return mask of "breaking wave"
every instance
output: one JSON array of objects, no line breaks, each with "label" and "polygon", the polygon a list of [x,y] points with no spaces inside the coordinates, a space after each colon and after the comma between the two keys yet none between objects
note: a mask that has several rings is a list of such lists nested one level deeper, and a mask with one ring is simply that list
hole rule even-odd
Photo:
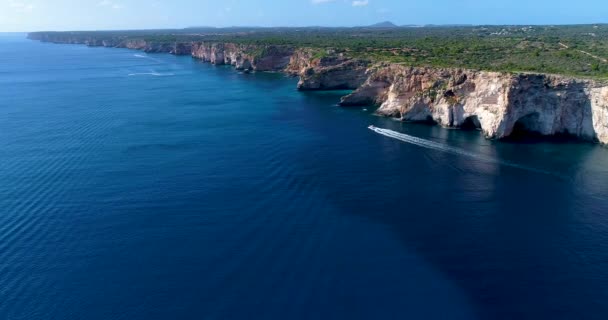
[{"label": "breaking wave", "polygon": [[511,162],[498,159],[488,156],[472,152],[459,148],[409,135],[391,130],[374,127],[370,127],[371,130],[379,134],[408,143],[419,146],[424,148],[431,149],[448,153],[468,157],[485,162],[497,164],[525,170],[554,176],[565,179],[567,178],[556,173],[536,168],[526,166]]}]

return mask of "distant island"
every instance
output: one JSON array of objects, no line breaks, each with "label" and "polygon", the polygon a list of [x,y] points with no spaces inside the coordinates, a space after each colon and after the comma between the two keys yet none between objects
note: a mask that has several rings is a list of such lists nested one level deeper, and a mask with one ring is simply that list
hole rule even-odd
[{"label": "distant island", "polygon": [[608,144],[608,24],[561,26],[398,26],[388,21],[368,26],[352,28],[305,27],[301,28],[257,28],[237,27],[225,28],[197,27],[175,30],[72,32],[35,32],[27,35],[31,39],[49,42],[136,49],[152,53],[168,53],[191,56],[215,64],[228,64],[244,71],[282,71],[300,78],[299,90],[320,90],[351,89],[356,91],[342,98],[341,106],[378,104],[378,114],[398,118],[404,121],[429,121],[448,127],[478,128],[489,138],[503,138],[518,134],[567,135]]}]

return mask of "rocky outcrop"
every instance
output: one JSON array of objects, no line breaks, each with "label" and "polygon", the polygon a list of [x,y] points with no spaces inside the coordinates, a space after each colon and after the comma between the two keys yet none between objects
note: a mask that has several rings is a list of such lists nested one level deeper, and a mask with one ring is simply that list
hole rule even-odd
[{"label": "rocky outcrop", "polygon": [[153,41],[142,39],[128,39],[124,37],[98,37],[84,36],[79,33],[69,33],[53,32],[51,33],[29,33],[28,38],[45,42],[68,44],[83,44],[89,46],[95,47],[99,46],[103,47],[124,48],[144,51],[148,53],[169,53],[179,55],[190,55],[192,51],[192,42],[186,42]]},{"label": "rocky outcrop", "polygon": [[592,124],[595,131],[596,137],[598,141],[604,144],[608,144],[608,86],[601,86],[590,89],[590,98],[592,114]]},{"label": "rocky outcrop", "polygon": [[170,52],[171,54],[178,55],[191,55],[193,48],[193,43],[189,42],[186,43],[182,42],[178,42],[174,44],[174,46]]},{"label": "rocky outcrop", "polygon": [[151,41],[139,40],[129,40],[122,43],[118,46],[126,48],[137,50],[141,50],[148,53],[169,53],[174,50],[176,44],[174,43],[155,42]]},{"label": "rocky outcrop", "polygon": [[398,65],[380,65],[368,70],[368,79],[359,89],[342,99],[341,105],[379,104],[378,114],[408,121],[434,121],[445,127],[457,127],[470,126],[480,128],[488,138],[502,138],[510,136],[515,132],[532,132],[545,135],[568,134],[584,139],[608,143],[608,85],[600,82],[576,79],[561,76],[538,74],[514,74],[457,69],[425,68],[417,68]]},{"label": "rocky outcrop", "polygon": [[305,90],[357,89],[366,79],[366,72],[369,62],[364,60],[348,58],[342,54],[329,51],[316,58],[318,50],[304,48],[296,49],[291,46],[281,45],[268,45],[242,44],[218,42],[176,42],[120,37],[91,36],[86,33],[41,32],[28,34],[30,39],[56,43],[83,44],[91,46],[118,47],[144,51],[150,53],[169,53],[179,55],[191,55],[195,58],[217,65],[233,65],[237,70],[248,71],[282,71],[301,78],[297,88]]},{"label": "rocky outcrop", "polygon": [[287,67],[293,54],[294,48],[287,46],[263,45],[244,45],[229,43],[201,42],[193,44],[192,50],[192,56],[207,62],[218,65],[226,64],[235,66],[236,70],[253,71],[282,71]]},{"label": "rocky outcrop", "polygon": [[369,65],[369,61],[358,59],[354,59],[348,58],[342,54],[338,54],[331,52],[324,53],[324,56],[316,58],[312,50],[302,49],[296,52],[291,58],[289,71],[293,74],[298,74],[300,78],[298,85],[298,90],[325,90],[348,89],[355,89],[361,86],[367,78],[366,71]]},{"label": "rocky outcrop", "polygon": [[380,64],[372,65],[366,60],[350,58],[345,54],[330,50],[324,51],[307,48],[294,48],[290,46],[242,44],[217,42],[184,42],[154,41],[116,36],[110,37],[97,36],[93,37],[86,33],[44,33],[30,33],[29,38],[49,42],[125,48],[154,52],[187,55],[218,65],[233,65],[236,69],[246,71],[282,71],[300,78],[298,90],[311,90],[357,89],[340,101],[342,106],[375,104],[380,106],[376,113],[380,115],[398,118],[405,121],[432,121],[446,127],[474,127],[480,129],[489,138],[504,138],[520,132],[533,132],[543,135],[565,134],[608,144],[608,83],[590,80],[584,80],[561,76],[540,74],[517,74],[490,72],[450,68],[426,68],[412,67],[396,64]]}]

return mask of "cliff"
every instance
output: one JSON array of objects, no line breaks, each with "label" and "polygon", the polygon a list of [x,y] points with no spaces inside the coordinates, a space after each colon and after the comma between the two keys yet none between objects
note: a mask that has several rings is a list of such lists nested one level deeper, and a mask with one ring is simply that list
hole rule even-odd
[{"label": "cliff", "polygon": [[343,54],[339,54],[331,51],[323,52],[321,57],[315,57],[317,52],[310,49],[298,49],[293,55],[288,66],[287,72],[299,76],[300,80],[298,84],[298,89],[303,90],[326,90],[355,89],[360,87],[367,80],[366,71],[370,63],[369,61],[358,59],[350,59]]},{"label": "cliff", "polygon": [[583,139],[608,144],[608,84],[598,81],[546,74],[514,74],[451,68],[433,68],[413,67],[397,64],[373,64],[368,60],[350,58],[346,55],[329,50],[324,51],[281,45],[242,44],[218,42],[174,42],[152,41],[122,37],[98,38],[69,33],[31,33],[28,38],[48,42],[78,44],[135,49],[153,53],[167,53],[190,56],[216,65],[233,65],[236,69],[246,71],[282,71],[299,78],[298,90],[309,90],[357,89],[352,93],[342,98],[341,106],[379,104],[377,114],[406,121],[432,121],[446,127],[478,128],[489,138],[504,138],[515,134],[570,135]]},{"label": "cliff", "polygon": [[210,43],[202,42],[193,44],[192,51],[192,56],[210,63],[220,65],[233,65],[237,70],[252,71],[282,71],[300,78],[297,89],[304,90],[356,89],[366,81],[366,72],[369,62],[362,60],[348,58],[342,55],[332,55],[316,58],[313,50],[305,48],[296,49],[289,46],[265,45],[248,45],[229,43]]},{"label": "cliff", "polygon": [[195,58],[217,65],[233,65],[237,70],[248,71],[282,71],[294,76],[299,76],[298,90],[307,90],[356,89],[365,82],[367,68],[371,62],[365,60],[348,58],[342,54],[337,54],[333,52],[323,52],[322,57],[314,57],[319,52],[308,48],[296,48],[285,45],[271,45],[243,44],[219,42],[191,42],[159,41],[122,37],[107,37],[101,36],[93,37],[79,33],[63,32],[37,32],[28,34],[28,38],[45,42],[68,44],[82,44],[90,46],[99,46],[139,50],[149,53],[169,53],[179,55],[190,55]]},{"label": "cliff", "polygon": [[294,48],[287,46],[265,45],[246,45],[230,43],[217,43],[201,42],[193,44],[191,52],[192,56],[210,63],[220,65],[233,65],[237,70],[252,71],[282,71],[287,67],[294,52]]},{"label": "cliff", "polygon": [[169,53],[179,55],[189,55],[192,51],[192,43],[185,42],[150,41],[142,39],[131,39],[124,37],[94,37],[67,32],[52,32],[46,33],[44,32],[27,34],[29,39],[62,44],[81,44],[93,47],[101,47],[124,48],[144,51],[148,53]]},{"label": "cliff", "polygon": [[481,129],[487,138],[504,138],[516,133],[536,133],[542,135],[571,135],[587,140],[608,143],[608,84],[591,80],[576,79],[562,76],[538,74],[513,74],[457,69],[418,68],[390,64],[376,66],[369,69],[366,82],[358,89],[348,96],[342,98],[341,105],[379,104],[378,114],[408,121],[433,121],[445,127],[472,127]]}]

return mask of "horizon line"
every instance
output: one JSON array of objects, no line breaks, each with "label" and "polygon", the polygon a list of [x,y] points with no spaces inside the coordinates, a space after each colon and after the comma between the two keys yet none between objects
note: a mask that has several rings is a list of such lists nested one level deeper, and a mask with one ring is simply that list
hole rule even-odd
[{"label": "horizon line", "polygon": [[[412,28],[437,27],[480,27],[491,26],[496,27],[503,26],[507,27],[528,26],[574,26],[597,25],[608,25],[608,22],[593,22],[591,23],[576,23],[554,24],[546,24],[542,23],[538,24],[533,23],[525,24],[478,24],[464,23],[428,24],[408,24],[389,26],[375,26],[378,24],[351,26],[327,26],[317,25],[295,26],[240,26],[236,25],[232,26],[197,26],[154,28],[133,28],[126,29],[122,28],[110,29],[66,29],[44,30],[16,31],[0,31],[0,33],[20,33],[43,32],[92,32],[115,31],[152,31],[175,30],[200,29],[217,29],[219,30],[226,29],[289,29],[308,28],[331,29],[351,29],[364,28],[387,29]],[[377,24],[388,23],[392,23],[389,21],[385,21]]]}]

